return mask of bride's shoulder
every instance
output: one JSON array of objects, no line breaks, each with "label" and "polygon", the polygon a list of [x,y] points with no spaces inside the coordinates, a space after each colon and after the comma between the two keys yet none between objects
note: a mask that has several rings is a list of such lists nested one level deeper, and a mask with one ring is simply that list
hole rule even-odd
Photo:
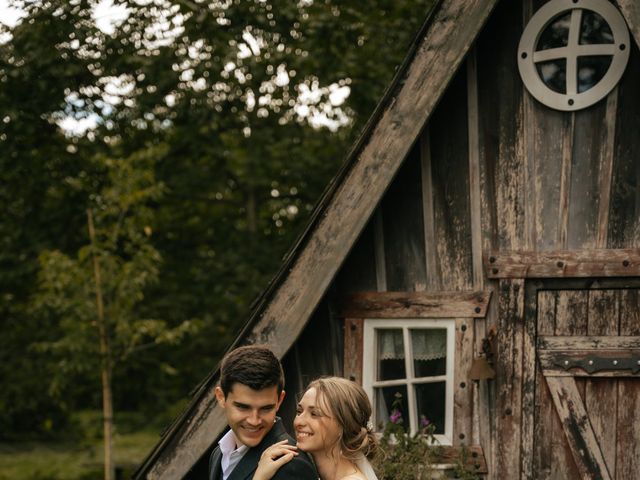
[{"label": "bride's shoulder", "polygon": [[358,472],[359,473],[352,474],[345,477],[343,477],[339,480],[367,480],[365,476],[362,473]]}]

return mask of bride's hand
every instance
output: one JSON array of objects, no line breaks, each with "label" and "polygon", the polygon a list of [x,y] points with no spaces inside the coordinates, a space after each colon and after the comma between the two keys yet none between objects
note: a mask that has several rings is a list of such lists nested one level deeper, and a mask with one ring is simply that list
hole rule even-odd
[{"label": "bride's hand", "polygon": [[269,447],[262,453],[256,472],[254,473],[253,480],[270,480],[282,466],[292,460],[298,454],[296,446],[290,445],[288,444],[287,439],[274,444]]}]

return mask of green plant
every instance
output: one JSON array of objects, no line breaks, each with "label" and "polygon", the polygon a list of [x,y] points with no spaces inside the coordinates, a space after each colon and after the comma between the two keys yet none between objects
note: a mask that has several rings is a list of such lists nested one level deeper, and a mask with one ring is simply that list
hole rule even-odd
[{"label": "green plant", "polygon": [[440,449],[435,439],[435,425],[428,420],[425,416],[421,416],[420,423],[420,429],[414,436],[407,434],[401,409],[402,399],[402,394],[396,393],[391,408],[391,413],[380,440],[380,447],[383,453],[377,457],[374,466],[381,480],[406,479],[424,480],[432,478],[434,461],[437,457]]},{"label": "green plant", "polygon": [[480,477],[468,468],[469,450],[464,444],[461,448],[459,456],[452,470],[447,472],[438,471],[434,468],[442,454],[442,449],[435,437],[436,426],[425,416],[421,414],[419,431],[414,436],[407,433],[402,412],[402,394],[396,393],[391,406],[391,412],[380,441],[380,448],[383,452],[374,460],[374,467],[380,480],[429,480],[446,476],[462,480],[479,480]]}]

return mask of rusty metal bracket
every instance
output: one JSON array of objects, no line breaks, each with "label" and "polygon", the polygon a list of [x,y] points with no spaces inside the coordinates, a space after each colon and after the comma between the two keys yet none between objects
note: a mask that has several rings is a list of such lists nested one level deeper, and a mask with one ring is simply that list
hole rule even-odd
[{"label": "rusty metal bracket", "polygon": [[629,370],[634,374],[640,373],[640,352],[620,352],[620,355],[612,355],[602,356],[593,354],[576,356],[577,355],[557,355],[553,362],[554,365],[568,371],[573,368],[580,368],[590,374],[606,370],[610,371]]}]

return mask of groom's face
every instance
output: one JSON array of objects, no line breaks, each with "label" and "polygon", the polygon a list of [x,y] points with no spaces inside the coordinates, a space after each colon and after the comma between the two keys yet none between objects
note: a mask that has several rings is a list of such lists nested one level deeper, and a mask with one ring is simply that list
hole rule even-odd
[{"label": "groom's face", "polygon": [[216,387],[216,396],[219,404],[225,411],[228,424],[233,431],[238,441],[249,447],[254,447],[258,445],[273,426],[277,411],[286,393],[282,391],[279,396],[277,386],[270,387],[260,390],[254,390],[247,386],[239,383],[235,383],[225,397],[224,393],[220,387]]}]

